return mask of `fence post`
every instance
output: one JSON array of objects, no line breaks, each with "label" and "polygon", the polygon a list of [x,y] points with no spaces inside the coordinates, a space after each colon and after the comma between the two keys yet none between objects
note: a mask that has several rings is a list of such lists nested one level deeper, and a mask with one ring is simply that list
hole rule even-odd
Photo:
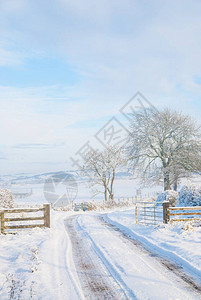
[{"label": "fence post", "polygon": [[84,210],[83,203],[81,203],[81,208],[83,212]]},{"label": "fence post", "polygon": [[50,228],[50,205],[48,204],[44,204],[43,208],[44,206],[44,226]]},{"label": "fence post", "polygon": [[156,216],[155,203],[154,206],[154,225],[156,225]]},{"label": "fence post", "polygon": [[4,228],[5,224],[4,217],[4,213],[0,213],[1,221],[1,233],[4,234]]},{"label": "fence post", "polygon": [[144,202],[144,221],[146,225],[146,204]]},{"label": "fence post", "polygon": [[163,221],[166,225],[168,223],[169,219],[168,209],[170,204],[168,203],[170,202],[163,202]]},{"label": "fence post", "polygon": [[136,221],[136,225],[137,223],[137,204],[135,204],[135,211]]}]

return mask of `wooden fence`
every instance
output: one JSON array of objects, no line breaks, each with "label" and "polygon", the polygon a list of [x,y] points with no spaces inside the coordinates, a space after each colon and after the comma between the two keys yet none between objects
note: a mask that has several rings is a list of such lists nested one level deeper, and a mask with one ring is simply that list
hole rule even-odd
[{"label": "wooden fence", "polygon": [[[42,208],[37,208],[17,209],[7,209],[0,211],[0,216],[1,230],[1,234],[10,233],[5,231],[6,230],[14,229],[14,230],[27,228],[42,227],[49,227],[50,229],[50,206],[49,204],[45,204]],[[16,222],[24,223],[30,221],[43,221],[43,223],[33,224],[16,224]],[[41,216],[28,216],[24,217],[23,215],[26,214],[26,215],[30,213],[38,213],[41,212],[44,214]],[[10,223],[7,226],[6,223]]]},{"label": "wooden fence", "polygon": [[200,220],[201,222],[201,207],[197,206],[198,207],[168,207],[167,210],[167,222],[185,221]]}]

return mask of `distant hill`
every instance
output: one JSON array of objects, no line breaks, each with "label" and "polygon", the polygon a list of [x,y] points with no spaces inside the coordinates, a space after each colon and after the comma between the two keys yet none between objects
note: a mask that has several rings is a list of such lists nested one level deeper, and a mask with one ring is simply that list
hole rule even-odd
[{"label": "distant hill", "polygon": [[[31,184],[44,183],[47,178],[50,177],[58,178],[59,180],[60,176],[62,179],[64,174],[74,176],[75,179],[81,181],[85,181],[87,180],[86,176],[82,175],[79,170],[68,170],[64,171],[50,172],[38,174],[27,174],[23,173],[11,175],[11,174],[0,176],[0,180],[1,184],[6,183],[6,185],[11,184],[18,184],[22,183]],[[124,178],[132,177],[132,173],[128,172],[118,172],[117,171],[116,176],[117,179]]]}]

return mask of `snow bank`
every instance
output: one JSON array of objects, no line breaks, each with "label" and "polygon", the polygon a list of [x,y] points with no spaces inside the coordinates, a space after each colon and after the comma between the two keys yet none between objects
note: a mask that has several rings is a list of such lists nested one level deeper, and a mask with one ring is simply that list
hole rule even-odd
[{"label": "snow bank", "polygon": [[41,296],[45,297],[46,293],[45,289],[41,285],[40,281],[37,277],[39,273],[40,263],[41,263],[38,254],[40,246],[49,238],[50,231],[46,229],[41,229],[35,228],[35,229],[24,231],[20,231],[15,235],[0,235],[0,254],[1,252],[0,260],[0,300],[13,299],[37,299],[37,290],[40,288]]},{"label": "snow bank", "polygon": [[64,219],[71,213],[65,212],[57,212],[51,211],[51,228],[37,228],[19,231],[14,235],[0,235],[0,300],[15,299],[42,299],[55,300],[53,299],[64,300],[68,295],[68,299],[83,299],[80,290],[79,285],[71,256],[71,244],[64,226]]},{"label": "snow bank", "polygon": [[105,219],[110,223],[114,225],[123,230],[125,234],[132,238],[140,241],[147,248],[152,252],[179,265],[183,267],[184,270],[192,276],[201,284],[201,222],[195,221],[184,222],[179,222],[176,224],[162,224],[158,227],[150,226],[136,225],[134,220],[135,220],[135,210],[125,211],[109,213],[105,215]]}]

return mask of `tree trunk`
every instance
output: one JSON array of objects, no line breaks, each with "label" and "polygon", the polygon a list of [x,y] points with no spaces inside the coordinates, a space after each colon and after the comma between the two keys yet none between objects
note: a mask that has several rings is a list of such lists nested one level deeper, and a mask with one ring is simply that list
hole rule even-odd
[{"label": "tree trunk", "polygon": [[110,190],[110,200],[112,200],[113,202],[114,198],[113,189],[113,185],[115,177],[115,172],[113,169],[113,173],[111,181]]},{"label": "tree trunk", "polygon": [[105,201],[107,201],[107,187],[105,187],[104,195],[105,197]]},{"label": "tree trunk", "polygon": [[169,190],[171,189],[170,182],[170,176],[169,171],[165,168],[163,173],[164,175],[164,191]]},{"label": "tree trunk", "polygon": [[177,179],[176,181],[175,179],[173,186],[173,190],[176,191],[177,191],[178,185]]}]

